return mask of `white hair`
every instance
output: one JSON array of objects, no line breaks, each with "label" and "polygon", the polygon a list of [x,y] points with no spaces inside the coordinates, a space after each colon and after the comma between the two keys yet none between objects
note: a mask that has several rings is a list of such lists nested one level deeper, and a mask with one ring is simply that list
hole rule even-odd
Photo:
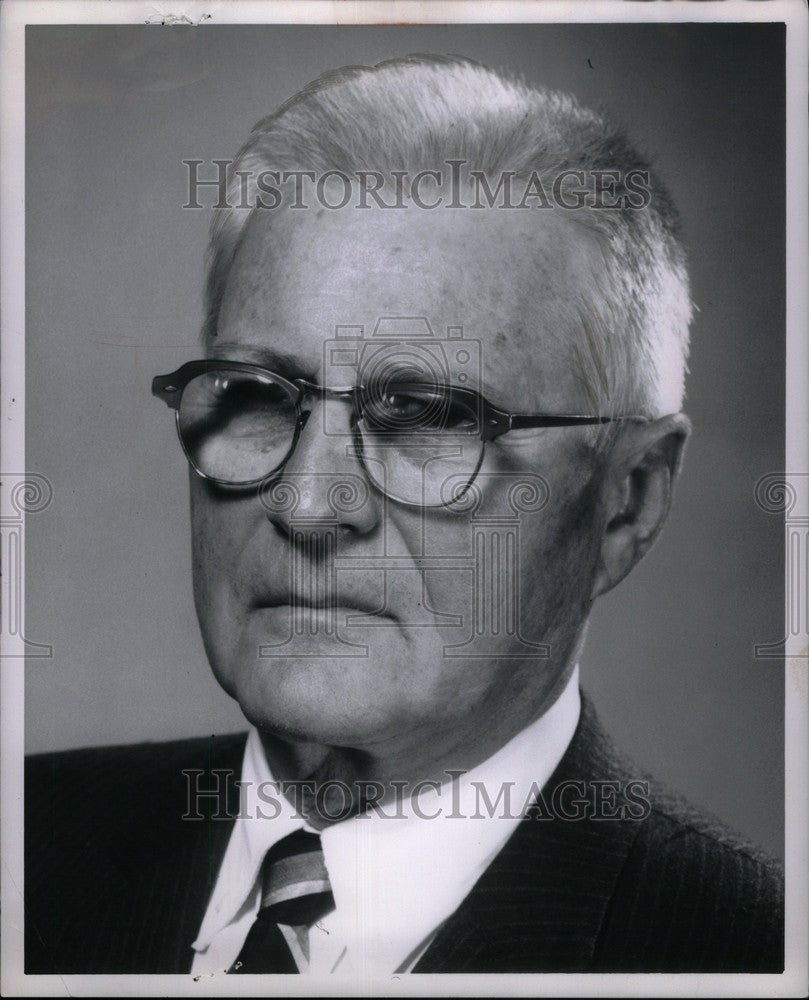
[{"label": "white hair", "polygon": [[[681,409],[692,311],[684,251],[678,235],[678,219],[671,200],[646,163],[603,115],[584,108],[568,95],[529,86],[464,58],[413,55],[367,67],[346,67],[321,76],[256,125],[229,171],[228,204],[244,204],[244,176],[256,195],[256,178],[264,171],[337,171],[354,178],[359,171],[432,170],[455,158],[490,177],[508,171],[517,176],[551,178],[564,170],[617,171],[615,198],[625,195],[624,179],[630,171],[649,170],[650,202],[641,208],[604,209],[591,206],[564,214],[598,234],[604,264],[572,307],[583,337],[573,348],[579,374],[591,404],[602,412],[630,412],[658,416]],[[211,230],[204,338],[214,337],[227,276],[253,208],[217,208]]]}]

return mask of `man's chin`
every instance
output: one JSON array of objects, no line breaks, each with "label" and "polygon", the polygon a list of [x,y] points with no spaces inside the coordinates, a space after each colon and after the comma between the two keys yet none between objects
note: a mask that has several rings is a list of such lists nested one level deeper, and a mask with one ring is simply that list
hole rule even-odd
[{"label": "man's chin", "polygon": [[[396,696],[383,697],[384,686],[379,685],[379,665],[375,665],[366,657],[334,657],[312,651],[307,655],[284,656],[276,655],[264,657],[249,670],[241,670],[230,692],[237,700],[246,718],[263,733],[289,742],[360,748],[389,739],[402,729],[403,712],[393,710],[397,703]],[[372,684],[373,673],[377,682]]]}]

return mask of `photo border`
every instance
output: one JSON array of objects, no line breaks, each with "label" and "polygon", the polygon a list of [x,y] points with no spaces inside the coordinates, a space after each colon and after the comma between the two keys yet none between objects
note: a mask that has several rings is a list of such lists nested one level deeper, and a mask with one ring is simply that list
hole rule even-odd
[{"label": "photo border", "polygon": [[[586,0],[576,3],[517,1],[494,4],[475,0],[436,2],[230,2],[226,3],[62,2],[27,3],[22,0],[6,0],[0,11],[0,64],[2,153],[0,162],[2,302],[2,397],[0,401],[0,451],[3,469],[0,510],[3,525],[14,517],[24,540],[25,512],[11,506],[9,485],[25,476],[25,136],[24,39],[26,24],[156,24],[193,24],[210,31],[220,24],[282,23],[313,24],[591,23],[778,22],[786,23],[787,111],[787,207],[786,230],[787,322],[785,455],[784,483],[807,477],[807,429],[809,425],[809,344],[806,333],[809,314],[807,206],[809,147],[805,109],[807,89],[807,9],[799,0],[637,3],[620,0]],[[809,726],[807,720],[809,653],[806,636],[791,633],[786,612],[785,705],[786,972],[782,975],[715,974],[618,974],[410,975],[354,981],[341,977],[265,977],[192,980],[191,975],[63,976],[27,976],[22,973],[23,881],[23,660],[11,649],[13,638],[2,631],[1,741],[2,765],[2,989],[3,995],[264,996],[276,989],[289,996],[345,996],[348,986],[360,993],[409,996],[502,995],[525,996],[798,996],[806,993],[809,883],[807,824],[809,816]],[[809,514],[809,491],[804,484],[787,516],[806,525]],[[3,581],[2,609],[10,608],[7,574]],[[807,579],[797,579],[798,596],[806,602]],[[786,559],[786,584],[795,570]],[[21,602],[19,622],[25,621]]]}]

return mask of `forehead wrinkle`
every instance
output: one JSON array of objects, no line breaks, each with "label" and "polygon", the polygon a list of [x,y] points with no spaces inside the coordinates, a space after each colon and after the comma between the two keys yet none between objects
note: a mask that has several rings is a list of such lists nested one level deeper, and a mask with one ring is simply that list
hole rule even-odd
[{"label": "forehead wrinkle", "polygon": [[255,364],[286,375],[291,374],[302,377],[309,377],[312,367],[309,361],[297,354],[278,350],[269,345],[218,340],[212,344],[209,356],[212,360],[223,360],[242,361]]},{"label": "forehead wrinkle", "polygon": [[576,386],[571,363],[573,345],[578,338],[575,305],[582,282],[582,268],[593,267],[588,239],[563,217],[503,227],[498,217],[453,221],[453,216],[444,217],[438,226],[423,217],[373,219],[373,212],[337,217],[259,215],[239,247],[223,304],[222,334],[245,343],[269,343],[278,338],[278,349],[293,354],[297,345],[318,365],[324,341],[335,336],[335,324],[364,326],[366,337],[380,316],[425,315],[440,340],[446,337],[446,325],[462,326],[464,340],[481,342],[481,377],[472,383],[496,405],[517,412],[572,405]]}]

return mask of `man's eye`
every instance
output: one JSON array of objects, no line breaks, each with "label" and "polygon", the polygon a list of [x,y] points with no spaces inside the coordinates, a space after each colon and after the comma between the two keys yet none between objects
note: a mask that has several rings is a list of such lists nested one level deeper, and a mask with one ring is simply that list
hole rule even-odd
[{"label": "man's eye", "polygon": [[473,414],[464,406],[453,401],[451,397],[428,391],[421,392],[409,389],[387,391],[366,405],[364,416],[367,424],[375,430],[397,432],[410,431],[435,432],[470,429],[475,423]]},{"label": "man's eye", "polygon": [[207,384],[207,403],[219,410],[264,408],[284,404],[287,400],[286,394],[276,385],[236,377],[218,376]]},{"label": "man's eye", "polygon": [[386,395],[382,401],[382,409],[390,418],[407,421],[424,417],[429,409],[430,400],[400,392],[393,392]]},{"label": "man's eye", "polygon": [[238,373],[215,372],[190,382],[183,395],[181,407],[181,419],[188,435],[200,439],[213,440],[262,438],[287,434],[291,423],[294,427],[295,403],[281,387],[269,380],[242,375]]}]

